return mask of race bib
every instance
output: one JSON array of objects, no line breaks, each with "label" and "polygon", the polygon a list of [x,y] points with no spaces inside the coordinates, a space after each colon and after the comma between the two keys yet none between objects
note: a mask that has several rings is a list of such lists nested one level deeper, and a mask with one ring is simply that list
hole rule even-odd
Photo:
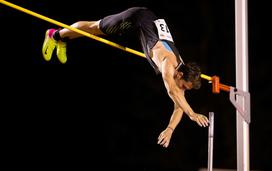
[{"label": "race bib", "polygon": [[173,42],[173,39],[166,23],[164,19],[158,19],[154,21],[154,22],[156,26],[158,31],[158,35],[160,39],[165,40],[167,40]]}]

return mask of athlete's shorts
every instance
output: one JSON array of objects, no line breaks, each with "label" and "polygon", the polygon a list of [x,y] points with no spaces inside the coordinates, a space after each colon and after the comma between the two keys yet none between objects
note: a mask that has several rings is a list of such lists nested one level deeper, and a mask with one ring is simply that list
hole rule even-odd
[{"label": "athlete's shorts", "polygon": [[[158,19],[156,15],[151,11],[145,7],[132,7],[122,12],[115,14],[107,16],[101,19],[99,27],[101,31],[107,35],[118,36],[126,35],[127,33],[131,33],[135,34],[136,33],[139,38],[140,39],[143,50],[149,62],[155,70],[158,73],[158,69],[154,62],[151,59],[150,55],[150,51],[154,46],[158,40],[160,40],[159,36],[158,35],[158,30],[154,22],[154,21]],[[180,56],[179,55],[176,48],[174,47],[173,43],[168,42],[170,46],[176,55],[178,57]]]}]

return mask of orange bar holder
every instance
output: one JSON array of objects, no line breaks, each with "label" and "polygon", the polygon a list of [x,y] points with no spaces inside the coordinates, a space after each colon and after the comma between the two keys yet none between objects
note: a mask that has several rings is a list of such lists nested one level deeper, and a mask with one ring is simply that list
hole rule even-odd
[{"label": "orange bar holder", "polygon": [[225,92],[230,92],[230,86],[226,85],[220,83],[220,78],[217,76],[213,76],[211,77],[212,79],[212,92],[216,94],[219,94],[220,92],[220,90],[227,91]]},{"label": "orange bar holder", "polygon": [[[219,94],[221,89],[223,91],[229,92],[229,97],[231,102],[239,112],[244,119],[247,123],[250,123],[250,93],[242,90],[240,90],[234,87],[223,84],[220,83],[220,78],[217,76],[216,75],[211,77],[203,74],[200,77],[207,80],[212,83],[212,92],[216,94]],[[237,103],[237,99],[236,96],[240,96],[243,97],[244,105],[242,105],[242,106]]]}]

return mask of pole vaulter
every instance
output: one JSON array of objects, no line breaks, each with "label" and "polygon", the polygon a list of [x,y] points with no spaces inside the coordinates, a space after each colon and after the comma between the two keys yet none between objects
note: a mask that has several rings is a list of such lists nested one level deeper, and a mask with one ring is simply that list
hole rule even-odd
[{"label": "pole vaulter", "polygon": [[[212,92],[217,94],[221,91],[229,92],[229,96],[230,100],[237,110],[238,116],[239,121],[237,121],[237,134],[241,134],[242,136],[237,135],[237,169],[245,171],[249,169],[249,149],[248,130],[241,127],[241,125],[245,125],[246,128],[250,122],[250,94],[247,90],[248,88],[245,82],[247,82],[247,78],[241,78],[237,71],[240,71],[247,75],[247,59],[245,59],[247,56],[247,29],[246,16],[247,9],[246,11],[247,0],[235,0],[236,22],[236,64],[237,68],[236,75],[237,85],[240,89],[227,85],[220,83],[220,78],[217,76],[209,76],[201,73],[201,78],[206,80],[212,83]],[[141,52],[132,49],[99,37],[78,29],[74,28],[70,26],[27,9],[6,1],[4,0],[0,0],[0,3],[15,9],[33,16],[51,23],[61,27],[66,28],[73,31],[90,38],[122,50],[136,55],[141,57],[146,58],[145,54]],[[241,79],[244,83],[239,83]],[[243,133],[240,132],[243,129]],[[240,139],[243,137],[245,139]]]},{"label": "pole vaulter", "polygon": [[[28,14],[51,23],[71,30],[78,33],[90,38],[101,42],[111,46],[122,50],[136,55],[145,58],[145,54],[141,52],[132,49],[121,45],[110,41],[105,39],[91,34],[81,30],[75,28],[68,25],[55,20],[45,16],[32,11],[14,4],[6,1],[4,0],[0,0],[0,3]],[[207,80],[211,83],[212,83],[212,92],[216,94],[220,93],[220,90],[228,92],[230,92],[230,97],[231,101],[234,105],[240,112],[248,123],[250,122],[250,118],[248,113],[248,109],[243,109],[235,103],[235,97],[236,95],[240,95],[245,96],[245,99],[249,99],[249,94],[231,86],[226,85],[220,83],[220,78],[217,76],[211,76],[213,77],[203,74],[201,74],[201,78]],[[246,100],[247,107],[246,108],[248,107],[249,102],[250,101]]]},{"label": "pole vaulter", "polygon": [[[130,53],[137,55],[141,57],[146,58],[144,53],[137,51],[127,47],[121,45],[110,41],[92,34],[86,32],[70,26],[66,24],[60,22],[45,16],[32,11],[14,4],[6,1],[4,0],[0,0],[0,4],[1,3],[12,8],[16,9],[20,11],[28,14],[33,16],[51,23],[56,25],[62,27],[66,28],[83,35],[90,38],[101,42],[114,47]],[[201,78],[205,79],[209,81],[213,80],[214,78],[204,74],[201,74]],[[220,89],[222,89],[222,90],[229,91],[229,90],[228,86],[221,85],[222,86],[216,88],[220,88],[219,89],[218,91],[217,89],[215,93],[219,93]],[[216,83],[218,83],[217,81]]]}]

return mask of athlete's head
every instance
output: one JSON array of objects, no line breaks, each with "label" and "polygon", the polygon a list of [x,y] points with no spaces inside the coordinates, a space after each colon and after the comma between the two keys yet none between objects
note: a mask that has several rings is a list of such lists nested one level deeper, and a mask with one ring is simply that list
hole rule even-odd
[{"label": "athlete's head", "polygon": [[178,72],[181,72],[182,74],[182,78],[187,82],[191,82],[191,87],[194,89],[199,89],[201,86],[201,72],[200,68],[197,64],[193,62],[188,62],[190,63],[187,63],[183,65],[182,65],[178,68]]}]

